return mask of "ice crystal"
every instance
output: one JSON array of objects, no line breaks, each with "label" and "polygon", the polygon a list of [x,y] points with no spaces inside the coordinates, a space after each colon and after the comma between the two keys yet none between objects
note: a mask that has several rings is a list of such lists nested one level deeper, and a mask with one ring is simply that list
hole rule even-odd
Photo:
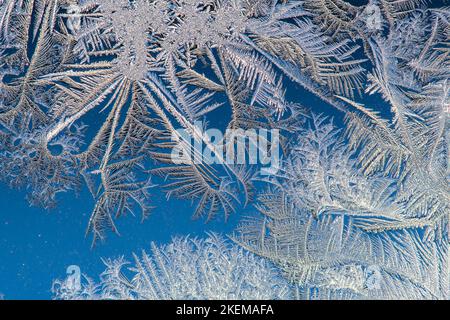
[{"label": "ice crystal", "polygon": [[[252,188],[250,171],[224,163],[218,168],[196,163],[175,164],[170,157],[170,150],[187,148],[186,141],[177,135],[176,129],[184,129],[195,139],[205,142],[212,153],[218,153],[194,124],[199,121],[206,123],[210,113],[225,104],[231,111],[230,128],[274,128],[289,132],[294,130],[298,114],[296,104],[286,102],[283,75],[317,93],[325,100],[341,105],[331,94],[336,93],[351,96],[362,80],[362,60],[351,57],[358,45],[324,35],[314,24],[300,2],[240,1],[235,0],[213,1],[140,0],[102,1],[49,0],[27,1],[7,0],[1,7],[0,62],[1,91],[0,114],[2,149],[2,175],[11,185],[30,189],[30,202],[48,207],[55,204],[56,193],[77,188],[86,180],[96,202],[88,228],[96,239],[103,238],[105,226],[114,228],[114,218],[141,207],[144,218],[148,213],[147,195],[151,175],[159,175],[168,181],[167,194],[198,201],[194,215],[212,217],[221,210],[227,217],[234,210],[237,200],[247,204],[251,199],[234,199],[235,189],[244,189],[243,194],[250,196]],[[93,114],[99,115],[98,128],[92,122],[82,131],[84,119]],[[32,138],[21,144],[21,134]],[[152,160],[156,160],[157,166],[147,170]],[[124,173],[126,178],[110,180]],[[203,66],[209,67],[206,73],[200,72]],[[32,172],[33,179],[25,179]]]},{"label": "ice crystal", "polygon": [[[197,201],[194,216],[211,218],[221,211],[227,217],[241,201],[245,205],[253,199],[253,170],[224,163],[216,167],[195,161],[180,164],[173,161],[171,151],[191,148],[175,129],[185,129],[194,140],[204,142],[213,154],[219,154],[195,124],[199,121],[206,130],[211,113],[226,107],[231,115],[228,128],[280,128],[286,160],[281,177],[269,177],[263,182],[275,184],[275,195],[288,203],[263,212],[271,229],[266,243],[265,226],[256,237],[250,222],[236,238],[243,246],[278,263],[295,283],[313,297],[409,297],[446,298],[449,199],[449,82],[449,7],[434,8],[419,0],[374,0],[358,7],[341,0],[268,1],[240,0],[162,0],[148,1],[2,0],[0,8],[0,157],[2,178],[13,186],[29,188],[31,203],[47,207],[55,205],[57,192],[78,189],[85,180],[96,202],[87,228],[95,240],[104,237],[106,227],[116,231],[114,218],[140,209],[144,218],[149,214],[150,179],[161,175],[168,195]],[[322,117],[314,116],[307,131],[299,130],[303,109],[289,101],[287,78],[345,114],[345,135],[337,138],[338,133]],[[375,264],[385,280],[379,291],[367,291],[361,281]],[[99,118],[95,124],[86,120],[91,114]],[[307,237],[329,239],[308,243]]]},{"label": "ice crystal", "polygon": [[[79,188],[85,180],[96,202],[88,227],[95,240],[104,237],[106,227],[115,231],[114,218],[140,209],[144,218],[149,214],[150,179],[161,175],[167,195],[197,201],[194,216],[214,217],[220,211],[227,217],[241,201],[245,205],[253,200],[255,180],[269,185],[267,193],[260,194],[257,206],[263,217],[243,221],[233,239],[245,248],[274,262],[297,289],[297,298],[411,298],[448,299],[448,237],[450,164],[450,54],[450,8],[421,0],[373,0],[358,6],[342,0],[303,0],[281,1],[251,0],[97,0],[0,0],[0,173],[11,186],[28,188],[31,203],[48,207],[56,204],[56,193]],[[101,290],[90,282],[79,292],[74,292],[62,282],[57,295],[61,298],[109,297],[113,298],[240,297],[221,268],[237,256],[245,262],[229,265],[238,268],[261,261],[240,249],[224,247],[218,238],[205,241],[178,239],[170,246],[153,249],[153,257],[135,258],[135,276],[131,280],[121,275],[123,260],[108,261]],[[210,115],[225,107],[231,116],[228,129],[280,129],[285,160],[279,174],[260,179],[247,166],[236,166],[222,161],[217,167],[194,160],[176,164],[171,157],[171,150],[190,151],[190,143],[176,131],[183,128],[193,140],[204,142],[211,153],[220,158],[219,152],[202,132],[210,125]],[[346,121],[339,132],[325,116],[307,113],[298,101],[290,101],[291,91],[300,86],[343,114]],[[261,286],[241,294],[250,297],[282,297],[268,286],[270,272],[261,268]],[[207,261],[192,268],[190,287],[183,287],[186,273],[170,273],[170,268],[192,264],[191,255]],[[217,293],[202,276],[206,271],[222,278],[225,290]],[[221,249],[229,253],[210,262],[204,253]],[[86,121],[92,114],[99,119],[96,123]]]},{"label": "ice crystal", "polygon": [[[404,190],[403,176],[396,179],[379,174],[366,177],[359,170],[354,151],[349,150],[339,133],[324,117],[312,116],[311,125],[305,129],[284,169],[284,173],[266,193],[261,195],[258,209],[264,217],[244,220],[234,237],[235,241],[252,252],[272,260],[285,272],[286,277],[298,286],[298,298],[310,299],[447,299],[449,294],[448,271],[448,204],[436,195],[425,198],[418,192],[432,192],[422,188],[427,176],[422,175],[422,180],[408,181],[408,185],[419,193],[413,196],[409,190]],[[422,200],[421,215],[417,217],[412,209],[417,207]]]},{"label": "ice crystal", "polygon": [[125,266],[129,264],[122,258],[113,260],[109,259],[105,260],[106,270],[102,273],[100,284],[96,285],[88,277],[79,288],[69,285],[67,280],[58,280],[54,282],[53,289],[55,299],[103,299],[138,300],[161,299],[170,300],[189,299],[193,300],[204,299],[238,300],[257,299],[289,299],[290,289],[286,282],[278,275],[276,270],[266,261],[228,243],[222,238],[216,235],[211,235],[206,239],[202,240],[190,238],[176,238],[169,245],[161,246],[152,245],[152,255],[147,254],[144,250],[141,257],[134,255],[134,264],[129,268],[128,277]]}]

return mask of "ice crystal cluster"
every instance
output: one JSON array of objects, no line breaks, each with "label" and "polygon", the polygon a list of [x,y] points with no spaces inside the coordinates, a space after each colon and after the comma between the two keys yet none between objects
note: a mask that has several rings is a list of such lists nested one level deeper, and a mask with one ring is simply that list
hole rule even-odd
[{"label": "ice crystal cluster", "polygon": [[449,282],[448,257],[448,201],[422,196],[421,191],[426,179],[414,181],[415,194],[411,194],[410,190],[403,190],[398,180],[402,178],[378,175],[367,178],[356,170],[357,163],[340,134],[326,118],[313,116],[310,127],[304,131],[285,168],[285,175],[260,196],[258,208],[262,216],[245,219],[234,236],[234,240],[245,248],[278,264],[287,278],[297,285],[297,295],[304,299],[448,299]]},{"label": "ice crystal cluster", "polygon": [[[272,262],[290,283],[288,296],[272,290],[262,268],[259,284],[252,284],[252,278],[241,278],[243,292],[233,290],[230,275],[222,276],[223,259],[242,259],[257,264],[261,261],[237,248],[226,257],[207,258],[187,280],[184,273],[171,274],[172,259],[186,259],[223,246],[219,240],[176,240],[173,244],[136,259],[135,277],[128,281],[121,273],[122,260],[108,261],[100,293],[91,282],[73,297],[150,298],[189,297],[294,297],[308,299],[388,299],[448,299],[449,280],[448,259],[448,222],[450,211],[450,80],[450,8],[435,0],[371,0],[359,5],[340,0],[302,0],[280,1],[258,0],[0,0],[0,170],[2,178],[13,187],[27,188],[31,204],[49,207],[57,205],[57,194],[88,186],[95,201],[87,230],[95,240],[104,238],[106,229],[116,230],[115,219],[128,212],[141,212],[144,218],[149,215],[151,187],[158,183],[168,195],[195,202],[194,216],[210,219],[220,212],[226,216],[248,204],[254,204],[260,213],[243,220],[232,237],[237,245]],[[282,135],[283,164],[277,175],[260,177],[253,166],[233,165],[221,160],[214,166],[195,160],[176,164],[171,157],[172,149],[190,151],[191,144],[176,129],[184,129],[193,140],[202,142],[220,160],[220,152],[203,131],[213,125],[214,113],[230,114],[227,129],[278,129]],[[326,114],[317,113],[311,95],[340,116],[333,122]],[[224,279],[222,292],[210,291],[206,274]],[[57,296],[68,299],[64,289]]]},{"label": "ice crystal cluster", "polygon": [[203,300],[207,299],[234,300],[256,299],[260,300],[275,299],[288,299],[290,293],[287,281],[282,279],[274,268],[266,261],[259,257],[247,252],[235,245],[231,245],[221,237],[213,234],[204,240],[189,238],[176,238],[168,245],[159,247],[152,243],[152,254],[148,255],[144,250],[141,257],[134,255],[134,264],[128,268],[131,275],[127,276],[125,270],[128,263],[122,258],[114,260],[105,260],[106,270],[102,273],[99,285],[87,278],[79,287],[72,286],[67,280],[56,280],[53,285],[53,292],[56,299],[85,300],[89,299],[116,300],[152,300],[156,299],[175,300],[186,299]]}]

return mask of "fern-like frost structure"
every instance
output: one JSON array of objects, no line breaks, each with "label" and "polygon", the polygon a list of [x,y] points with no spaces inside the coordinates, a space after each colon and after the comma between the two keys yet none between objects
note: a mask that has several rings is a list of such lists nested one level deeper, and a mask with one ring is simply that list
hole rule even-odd
[{"label": "fern-like frost structure", "polygon": [[152,300],[156,299],[173,300],[187,299],[192,300],[208,300],[289,299],[290,292],[288,282],[283,280],[270,262],[245,251],[237,246],[232,244],[215,234],[211,234],[207,239],[182,238],[176,238],[170,244],[163,246],[152,245],[151,255],[143,251],[141,256],[134,255],[134,263],[128,268],[124,258],[103,260],[107,269],[102,273],[100,283],[96,284],[90,278],[85,278],[80,287],[73,286],[70,280],[56,280],[53,285],[54,299],[87,300],[91,299],[114,300]]}]

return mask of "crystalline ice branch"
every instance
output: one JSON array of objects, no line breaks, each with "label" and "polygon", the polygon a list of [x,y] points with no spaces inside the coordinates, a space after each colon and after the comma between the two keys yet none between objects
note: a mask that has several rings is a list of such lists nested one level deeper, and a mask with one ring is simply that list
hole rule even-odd
[{"label": "crystalline ice branch", "polygon": [[[285,276],[298,286],[298,297],[304,299],[448,299],[448,267],[448,214],[447,203],[434,202],[434,207],[423,207],[425,214],[438,210],[444,210],[439,220],[426,226],[417,218],[411,218],[411,207],[418,201],[414,199],[405,199],[401,185],[397,187],[392,178],[387,179],[381,175],[367,178],[360,172],[353,152],[346,147],[338,132],[322,117],[313,116],[309,127],[300,138],[284,168],[284,175],[280,177],[278,183],[265,194],[260,195],[258,209],[263,216],[244,220],[233,238],[238,243],[252,252],[272,260],[285,272]],[[408,185],[420,191],[424,180],[418,180],[416,186]],[[431,201],[429,197],[422,201]]]},{"label": "crystalline ice branch", "polygon": [[101,281],[97,286],[90,281],[85,281],[81,287],[68,290],[67,280],[55,280],[53,287],[54,299],[97,299],[144,300],[163,299],[168,300],[187,299],[191,300],[206,299],[232,300],[262,299],[288,299],[291,293],[290,288],[268,262],[233,245],[217,235],[210,235],[207,239],[179,238],[174,239],[170,244],[163,246],[152,245],[151,255],[143,251],[142,256],[134,255],[134,263],[127,268],[128,263],[122,258],[113,260],[109,259],[104,260],[106,268],[101,277]]}]

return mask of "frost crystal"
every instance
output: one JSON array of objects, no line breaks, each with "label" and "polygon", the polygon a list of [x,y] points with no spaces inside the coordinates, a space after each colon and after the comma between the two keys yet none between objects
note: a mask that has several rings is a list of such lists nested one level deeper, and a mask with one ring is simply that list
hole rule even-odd
[{"label": "frost crystal", "polygon": [[[283,1],[249,0],[134,0],[106,1],[84,0],[0,0],[0,176],[12,186],[28,188],[30,203],[48,207],[56,205],[57,193],[77,189],[85,182],[96,201],[86,230],[96,239],[104,239],[106,227],[116,232],[115,218],[140,210],[144,219],[150,213],[150,188],[161,182],[167,195],[196,202],[194,216],[210,219],[220,212],[227,217],[240,205],[252,202],[259,183],[268,185],[268,192],[258,196],[262,217],[243,222],[233,239],[243,247],[274,262],[297,289],[298,298],[448,298],[448,221],[450,213],[450,119],[448,110],[450,103],[450,11],[448,7],[432,8],[420,0],[372,0],[358,7],[341,0],[302,0]],[[215,253],[223,244],[217,239],[208,241],[178,240],[171,246],[154,250],[154,258],[136,259],[136,277],[119,286],[122,276],[111,277],[109,293],[114,297],[170,297],[178,293],[184,297],[240,297],[221,268],[236,257],[244,259],[244,265],[256,257],[229,248],[229,256],[216,256],[218,269],[200,269],[213,264],[201,253],[208,249]],[[213,165],[196,160],[176,164],[171,156],[173,149],[189,155],[192,140],[205,144],[212,155],[220,159],[220,152],[204,135],[214,112],[230,114],[227,129],[280,129],[280,148],[284,153],[283,173],[262,178],[255,175],[253,167],[231,165],[223,160]],[[326,117],[305,111],[309,100],[292,102],[290,96],[299,86],[343,114],[342,132],[338,132]],[[205,260],[188,289],[181,280],[171,282],[178,274],[167,273],[173,259],[193,263],[187,256],[169,251],[176,248]],[[217,294],[201,276],[203,271],[221,274],[227,289]],[[242,282],[246,296],[264,295],[268,281],[261,273],[262,291]],[[121,270],[121,261],[109,263],[108,271]],[[88,286],[80,296],[94,295],[95,287]],[[146,283],[142,280],[150,269],[154,282]],[[178,128],[187,133],[187,138],[179,134]],[[194,284],[210,290],[207,294]],[[159,287],[158,281],[171,284]],[[278,295],[269,290],[267,297]],[[85,121],[94,115],[96,121]]]},{"label": "frost crystal", "polygon": [[[56,193],[79,188],[86,181],[96,202],[88,226],[95,239],[104,239],[106,227],[116,231],[114,219],[128,212],[140,209],[144,218],[149,214],[148,193],[152,176],[162,176],[167,183],[167,195],[196,200],[195,216],[211,218],[221,211],[227,216],[234,211],[237,203],[249,203],[252,193],[252,168],[238,167],[223,163],[214,167],[195,161],[181,165],[174,163],[170,157],[172,149],[185,149],[189,146],[175,131],[183,128],[193,139],[203,141],[217,158],[221,156],[194,125],[199,121],[207,127],[209,114],[218,109],[228,107],[231,115],[229,129],[277,129],[286,134],[295,130],[299,114],[298,105],[286,101],[282,77],[288,77],[338,107],[343,105],[332,94],[337,93],[352,96],[362,79],[361,60],[351,57],[358,45],[322,34],[300,2],[244,1],[233,0],[213,1],[140,0],[102,1],[48,0],[26,1],[8,0],[1,6],[0,61],[0,116],[2,177],[14,187],[26,187],[30,192],[30,202],[48,207],[56,204]],[[236,190],[241,190],[246,199],[236,199]],[[83,125],[92,114],[98,121]],[[33,138],[21,139],[22,135]]]},{"label": "frost crystal", "polygon": [[54,294],[56,299],[98,299],[143,300],[155,299],[176,300],[188,299],[192,300],[205,299],[223,300],[272,299],[289,299],[289,287],[266,261],[227,243],[224,239],[212,234],[209,238],[202,240],[187,238],[176,238],[171,244],[159,247],[153,244],[151,256],[144,251],[141,258],[134,254],[134,264],[129,269],[131,277],[128,277],[124,266],[128,264],[122,258],[111,260],[105,260],[106,269],[101,276],[101,283],[93,290],[94,286],[91,281],[86,281],[81,288],[74,290],[68,290],[67,281],[63,280],[56,280],[53,287]]},{"label": "frost crystal", "polygon": [[[450,214],[450,80],[450,7],[432,7],[422,0],[371,0],[359,7],[342,0],[118,0],[0,0],[0,177],[14,187],[28,189],[30,203],[47,207],[56,205],[57,194],[87,185],[95,202],[87,230],[95,240],[105,238],[105,229],[116,231],[115,218],[140,211],[144,219],[150,214],[150,191],[155,182],[162,184],[167,195],[195,202],[194,216],[209,219],[222,212],[226,218],[240,205],[251,204],[261,183],[269,190],[258,196],[258,209],[263,217],[244,220],[233,238],[241,246],[272,261],[295,286],[297,297],[314,299],[335,298],[411,298],[448,299],[448,222]],[[271,285],[272,274],[263,261],[214,237],[206,241],[179,239],[169,246],[153,249],[153,257],[135,258],[135,276],[131,280],[121,274],[123,260],[108,261],[101,290],[90,283],[79,293],[59,282],[58,298],[110,297],[115,298],[221,297],[225,298],[286,297]],[[215,112],[230,116],[226,129],[275,129],[281,131],[280,146],[285,160],[279,173],[262,178],[255,175],[255,167],[231,165],[219,157],[221,153],[202,132],[209,130]],[[310,99],[290,100],[300,86],[342,115],[341,132],[324,116],[308,112]],[[219,161],[211,165],[195,158],[179,164],[172,159],[172,151],[190,154],[192,141],[201,142]],[[222,281],[222,287],[210,285]]]},{"label": "frost crystal", "polygon": [[[310,127],[303,132],[298,144],[284,166],[285,174],[265,193],[259,196],[260,201],[258,206],[263,218],[250,218],[242,223],[234,237],[235,241],[250,251],[274,261],[284,272],[286,277],[298,286],[297,297],[304,299],[447,299],[449,295],[448,202],[444,201],[436,194],[424,198],[420,192],[432,192],[422,187],[428,178],[423,173],[420,180],[402,182],[403,177],[387,177],[389,172],[365,177],[359,170],[354,151],[348,149],[338,131],[324,117],[312,116]],[[418,193],[413,196],[409,190],[402,190],[405,182]],[[414,216],[417,212],[412,209],[421,210],[419,216]]]}]

